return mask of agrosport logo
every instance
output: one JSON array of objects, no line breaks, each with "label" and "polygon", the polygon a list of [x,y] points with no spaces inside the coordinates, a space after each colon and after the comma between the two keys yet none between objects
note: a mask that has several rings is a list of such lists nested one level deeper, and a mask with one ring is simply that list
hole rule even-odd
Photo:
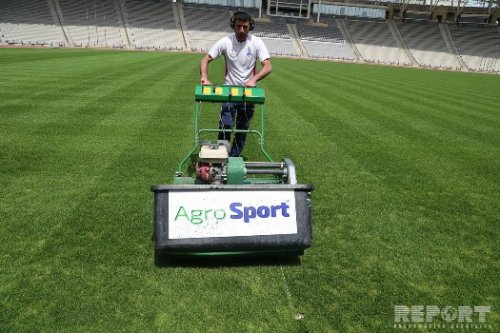
[{"label": "agrosport logo", "polygon": [[174,220],[176,222],[189,222],[196,225],[215,220],[217,222],[223,221],[228,217],[232,220],[242,220],[246,223],[249,223],[254,219],[258,218],[263,219],[282,217],[286,218],[290,217],[289,206],[285,201],[275,205],[261,205],[257,207],[252,205],[245,206],[240,202],[232,202],[227,209],[186,209],[184,205],[181,205],[177,210]]}]

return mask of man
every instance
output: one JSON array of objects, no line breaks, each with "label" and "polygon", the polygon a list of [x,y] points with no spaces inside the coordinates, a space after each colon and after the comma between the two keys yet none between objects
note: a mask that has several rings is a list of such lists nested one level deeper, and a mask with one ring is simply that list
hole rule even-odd
[{"label": "man", "polygon": [[[208,66],[215,59],[223,55],[225,59],[225,78],[224,85],[254,87],[258,81],[270,74],[272,70],[269,53],[263,41],[258,37],[254,36],[248,33],[254,28],[254,20],[247,12],[235,12],[231,19],[230,24],[235,33],[219,39],[201,61],[200,65],[201,85],[211,85],[208,75]],[[248,103],[223,103],[219,123],[219,127],[222,131],[218,134],[218,140],[226,140],[230,141],[230,133],[225,132],[224,129],[232,129],[235,116],[237,129],[248,130],[254,111],[254,104]],[[246,133],[236,133],[235,138],[228,156],[239,157],[245,145]],[[256,62],[257,58],[261,62],[262,66],[259,71],[256,71]]]}]

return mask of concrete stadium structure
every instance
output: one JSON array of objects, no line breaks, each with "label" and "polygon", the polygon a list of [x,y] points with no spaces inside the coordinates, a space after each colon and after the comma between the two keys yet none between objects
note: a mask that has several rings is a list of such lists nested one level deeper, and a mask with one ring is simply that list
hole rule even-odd
[{"label": "concrete stadium structure", "polygon": [[[264,14],[257,8],[242,8],[258,18],[254,33],[262,38],[273,55],[302,58],[322,59],[466,71],[500,73],[500,27],[489,24],[458,24],[432,18],[427,14],[422,17],[414,16],[409,12],[406,17],[395,15],[393,7],[388,6],[387,18],[348,17],[331,14],[303,17]],[[23,45],[47,47],[84,47],[205,52],[220,37],[231,32],[229,21],[231,15],[242,7],[222,6],[167,1],[113,0],[1,0],[0,5],[0,45]],[[437,9],[434,16],[440,16]]]}]

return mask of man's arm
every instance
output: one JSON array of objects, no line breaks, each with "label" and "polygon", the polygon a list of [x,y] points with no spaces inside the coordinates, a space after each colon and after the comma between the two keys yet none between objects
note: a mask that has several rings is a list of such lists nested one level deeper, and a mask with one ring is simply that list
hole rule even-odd
[{"label": "man's arm", "polygon": [[270,59],[265,59],[267,60],[262,61],[262,66],[260,70],[254,75],[252,77],[248,82],[246,82],[245,86],[252,87],[256,86],[256,83],[261,80],[265,78],[266,76],[272,72],[272,67]]},{"label": "man's arm", "polygon": [[208,69],[209,63],[214,59],[207,53],[201,61],[200,64],[200,74],[201,78],[200,81],[202,85],[212,85],[212,84],[208,78]]}]

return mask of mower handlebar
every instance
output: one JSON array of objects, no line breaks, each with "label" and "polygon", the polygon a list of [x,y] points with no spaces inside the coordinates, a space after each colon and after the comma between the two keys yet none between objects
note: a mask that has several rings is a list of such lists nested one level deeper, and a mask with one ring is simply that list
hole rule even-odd
[{"label": "mower handlebar", "polygon": [[206,85],[197,85],[195,88],[195,101],[199,102],[203,101],[210,102],[244,102],[262,104],[265,102],[265,93],[263,88],[257,87],[226,86]]}]

